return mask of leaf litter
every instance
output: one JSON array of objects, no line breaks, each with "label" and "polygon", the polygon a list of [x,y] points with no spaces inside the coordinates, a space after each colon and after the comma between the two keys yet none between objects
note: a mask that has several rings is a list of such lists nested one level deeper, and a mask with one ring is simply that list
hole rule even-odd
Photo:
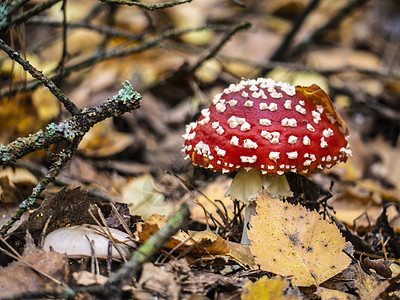
[{"label": "leaf litter", "polygon": [[[133,234],[132,238],[139,244],[159,230],[179,203],[195,196],[207,210],[192,202],[193,213],[191,222],[169,241],[157,258],[152,259],[124,290],[132,298],[158,297],[168,299],[200,296],[209,299],[238,298],[296,299],[377,299],[395,297],[398,289],[399,197],[398,165],[400,158],[398,143],[399,78],[381,70],[398,70],[398,62],[390,60],[389,50],[396,47],[396,38],[389,40],[385,36],[398,36],[393,25],[398,20],[390,0],[360,8],[340,26],[333,29],[304,53],[303,59],[292,65],[272,66],[269,74],[277,81],[298,80],[299,84],[323,82],[349,126],[354,157],[348,163],[311,176],[313,183],[293,178],[291,184],[296,190],[294,199],[278,203],[267,212],[262,210],[254,217],[251,232],[261,236],[258,247],[255,241],[251,249],[234,242],[240,240],[241,208],[223,196],[229,178],[192,167],[180,154],[184,124],[194,119],[217,91],[228,82],[235,82],[241,78],[258,76],[261,66],[276,49],[298,15],[303,11],[308,1],[247,1],[244,9],[234,1],[219,1],[195,2],[161,12],[151,12],[147,16],[135,7],[116,8],[115,26],[137,34],[145,31],[150,14],[157,28],[190,26],[224,22],[233,23],[235,18],[252,19],[253,30],[235,35],[215,59],[208,61],[190,77],[174,81],[165,80],[189,62],[195,61],[200,52],[219,38],[219,33],[203,32],[170,40],[161,47],[133,55],[100,63],[90,70],[73,74],[70,78],[64,78],[64,87],[70,97],[81,107],[92,106],[115,94],[121,82],[133,77],[137,88],[145,90],[143,109],[102,124],[82,143],[78,154],[30,212],[29,217],[7,238],[7,242],[30,260],[27,248],[31,247],[33,262],[46,262],[49,273],[66,283],[84,285],[104,283],[111,269],[115,272],[121,265],[114,261],[109,269],[105,261],[93,259],[93,264],[100,264],[96,272],[91,268],[92,262],[69,260],[65,267],[65,256],[32,248],[33,244],[25,241],[26,229],[32,234],[35,244],[40,245],[43,235],[64,227],[96,223],[89,210],[101,221],[97,206],[108,225]],[[0,142],[5,144],[20,136],[25,136],[60,117],[60,107],[48,90],[37,89],[31,92],[1,98]],[[2,215],[10,216],[9,207],[17,206],[22,196],[26,197],[43,174],[28,164],[21,163],[14,175],[10,169],[3,169],[0,194]],[[50,281],[19,261],[10,263],[10,258],[2,252],[0,273],[12,296],[26,290],[11,288],[15,282],[32,292],[48,286]],[[95,31],[71,28],[69,38],[70,65],[98,50],[103,37]],[[294,40],[298,43],[337,12],[347,1],[323,1]],[[255,233],[260,216],[265,213],[270,216],[269,222],[277,222],[285,213],[277,209],[283,205],[293,208],[292,220],[280,222],[285,224],[293,221],[293,229],[270,241],[265,225]],[[37,51],[42,55],[28,53],[28,59],[40,69],[49,70],[57,64],[63,46],[61,39],[55,39]],[[92,9],[95,2],[68,1],[68,20],[79,20]],[[16,84],[26,79],[24,74],[18,66],[13,73],[11,63],[4,63],[0,67],[4,80],[1,84],[2,91],[9,88],[9,73]],[[301,242],[307,251],[298,251],[301,261],[320,262],[320,267],[303,265],[300,274],[294,272],[299,260],[288,260]],[[43,151],[27,158],[38,166],[48,166],[54,156]],[[314,240],[307,239],[307,226],[299,224],[299,216],[306,214],[313,217]],[[274,258],[279,249],[288,254],[279,256],[282,267],[271,269],[257,259]],[[352,242],[355,250],[351,261],[339,250],[346,248],[343,237]],[[185,188],[175,177],[166,175],[166,171],[175,172],[192,185]],[[28,45],[39,29],[31,23],[27,29]],[[115,46],[128,40],[112,36],[107,47]],[[61,20],[59,7],[54,7],[46,15]],[[105,13],[94,17],[94,24],[106,24]],[[328,245],[327,252],[323,243],[328,236],[337,242]],[[29,171],[28,177],[17,175],[19,168]],[[65,276],[64,267],[72,273],[75,281]],[[177,24],[183,12],[189,21]],[[199,191],[208,196],[213,204],[202,196],[197,197]],[[108,201],[113,202],[120,216],[115,213]],[[139,208],[131,203],[147,203]],[[332,222],[339,226],[342,238],[339,234]],[[298,202],[312,210],[302,209]],[[315,286],[297,288],[303,284]]]}]

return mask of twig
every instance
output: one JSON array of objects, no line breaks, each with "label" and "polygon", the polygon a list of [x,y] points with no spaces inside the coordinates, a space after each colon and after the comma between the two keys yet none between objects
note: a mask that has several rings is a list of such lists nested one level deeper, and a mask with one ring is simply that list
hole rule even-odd
[{"label": "twig", "polygon": [[0,32],[7,28],[8,23],[10,20],[12,15],[19,10],[22,6],[26,4],[29,0],[17,0],[15,1],[10,1],[10,3],[7,1],[2,1],[0,4]]},{"label": "twig", "polygon": [[1,38],[0,41],[0,49],[7,53],[11,59],[18,63],[35,78],[41,82],[50,90],[72,115],[77,115],[82,111],[71,101],[70,101],[68,97],[55,85],[53,81],[46,76],[40,71],[38,70],[27,61],[21,57],[19,53],[6,44]]},{"label": "twig", "polygon": [[278,67],[282,67],[291,70],[309,71],[318,73],[322,75],[327,76],[343,73],[350,72],[354,72],[370,76],[387,78],[400,79],[400,72],[395,70],[391,70],[383,69],[376,70],[365,68],[361,68],[353,66],[346,66],[334,68],[316,68],[309,66],[305,64],[295,62],[270,61],[265,63],[261,63],[247,59],[233,57],[225,55],[219,55],[218,57],[223,61],[230,62],[234,62],[239,63],[256,68],[272,69]]},{"label": "twig", "polygon": [[61,81],[63,76],[65,64],[67,56],[67,11],[66,13],[67,7],[67,1],[65,0],[61,0],[63,1],[61,11],[62,9],[62,54],[60,60],[60,61],[57,67],[58,68],[60,73],[60,77],[58,78],[59,82]]},{"label": "twig", "polygon": [[168,8],[179,5],[192,2],[192,0],[179,0],[166,3],[154,4],[145,4],[138,1],[124,0],[100,0],[103,2],[121,5],[136,6],[151,11],[155,11],[155,10]]},{"label": "twig", "polygon": [[94,56],[69,67],[65,69],[65,73],[68,74],[74,71],[78,71],[108,59],[113,58],[117,58],[129,55],[143,51],[149,49],[158,45],[163,41],[174,37],[193,32],[201,31],[205,30],[210,29],[217,31],[222,31],[227,30],[227,25],[207,25],[196,28],[182,29],[175,29],[169,30],[160,34],[149,40],[144,40],[141,44],[129,47],[122,49],[117,48],[106,52],[100,53]]},{"label": "twig", "polygon": [[18,209],[7,223],[3,225],[0,231],[0,235],[4,236],[14,223],[20,219],[24,212],[25,212],[31,208],[39,197],[40,195],[54,179],[59,173],[65,165],[71,158],[75,152],[80,142],[84,135],[78,135],[67,148],[62,150],[58,155],[58,159],[53,163],[48,172],[42,180],[33,190],[31,195],[20,204]]},{"label": "twig", "polygon": [[190,214],[187,203],[183,203],[180,208],[172,217],[169,222],[165,225],[145,243],[135,251],[132,257],[119,271],[115,273],[105,285],[105,289],[113,287],[118,289],[128,282],[132,278],[145,262],[150,260],[176,232],[184,226],[188,221]]},{"label": "twig", "polygon": [[[10,26],[14,26],[18,24],[26,22],[28,19],[35,15],[37,15],[48,8],[59,2],[63,0],[49,0],[37,5],[31,9],[28,10],[16,17],[11,20],[10,25]],[[5,30],[7,26],[1,26],[0,28],[0,32]]]},{"label": "twig", "polygon": [[292,49],[287,55],[287,57],[293,57],[298,55],[306,49],[307,49],[309,45],[324,36],[325,32],[326,32],[335,28],[340,24],[343,19],[353,12],[353,10],[365,4],[369,0],[355,0],[350,2],[345,6],[323,26],[319,28],[307,38],[302,42]]}]

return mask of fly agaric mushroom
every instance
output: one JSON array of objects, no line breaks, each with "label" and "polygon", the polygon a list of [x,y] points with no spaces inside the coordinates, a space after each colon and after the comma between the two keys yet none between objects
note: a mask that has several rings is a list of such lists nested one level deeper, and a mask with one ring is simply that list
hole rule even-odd
[{"label": "fly agaric mushroom", "polygon": [[267,77],[249,80],[243,80],[239,83],[231,85],[213,98],[213,104],[208,108],[202,110],[200,118],[186,127],[184,150],[194,165],[225,173],[238,171],[226,195],[239,200],[246,204],[242,243],[249,243],[245,229],[250,217],[255,214],[255,199],[262,188],[268,189],[273,196],[286,197],[293,196],[284,174],[290,172],[308,175],[316,169],[330,168],[337,163],[346,161],[351,154],[348,141],[348,129],[344,121],[335,111],[332,103],[327,94],[315,84],[309,87],[293,86],[287,83],[277,82]]}]

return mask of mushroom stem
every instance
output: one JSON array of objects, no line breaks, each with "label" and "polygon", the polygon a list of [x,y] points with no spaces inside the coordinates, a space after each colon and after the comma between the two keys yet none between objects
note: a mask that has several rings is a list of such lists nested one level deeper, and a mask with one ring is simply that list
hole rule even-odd
[{"label": "mushroom stem", "polygon": [[249,170],[243,169],[237,173],[225,195],[241,201],[245,204],[244,223],[241,244],[251,244],[251,243],[247,235],[247,226],[252,216],[256,214],[256,201],[260,191],[264,188],[268,190],[272,197],[279,198],[290,197],[294,194],[290,191],[290,187],[284,175],[280,176],[270,177],[267,174],[263,175],[261,171],[253,168]]},{"label": "mushroom stem", "polygon": [[256,200],[259,193],[263,188],[268,190],[272,197],[277,197],[279,198],[290,197],[294,194],[290,191],[290,187],[284,175],[280,176],[270,177],[266,174],[263,175],[260,171],[252,167],[250,170],[243,169],[237,173],[232,182],[228,190],[225,195],[226,197],[229,196],[234,199],[240,200],[247,205],[252,201]]},{"label": "mushroom stem", "polygon": [[252,216],[256,214],[256,205],[257,205],[255,201],[251,201],[245,208],[244,215],[244,223],[241,241],[241,244],[246,245],[250,245],[251,243],[247,233],[247,226],[250,221]]}]

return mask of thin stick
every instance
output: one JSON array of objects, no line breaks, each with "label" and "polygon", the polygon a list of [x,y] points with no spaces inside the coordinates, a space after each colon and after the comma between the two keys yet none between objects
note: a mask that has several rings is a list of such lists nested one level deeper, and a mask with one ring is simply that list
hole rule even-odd
[{"label": "thin stick", "polygon": [[168,8],[179,5],[191,2],[193,0],[179,0],[166,3],[154,4],[145,4],[138,1],[122,0],[100,0],[103,2],[121,5],[136,6],[151,11]]},{"label": "thin stick", "polygon": [[119,295],[121,291],[122,286],[130,281],[133,276],[140,270],[143,264],[151,259],[175,233],[185,225],[188,220],[190,213],[187,204],[183,203],[180,208],[172,217],[169,222],[160,229],[157,233],[152,236],[140,247],[136,250],[130,260],[122,266],[120,270],[110,277],[109,281],[105,284],[104,288],[108,293],[109,296],[114,294]]},{"label": "thin stick", "polygon": [[385,247],[385,245],[382,234],[382,230],[383,229],[379,228],[379,235],[382,246],[383,251],[385,260],[388,260],[387,253]]}]

